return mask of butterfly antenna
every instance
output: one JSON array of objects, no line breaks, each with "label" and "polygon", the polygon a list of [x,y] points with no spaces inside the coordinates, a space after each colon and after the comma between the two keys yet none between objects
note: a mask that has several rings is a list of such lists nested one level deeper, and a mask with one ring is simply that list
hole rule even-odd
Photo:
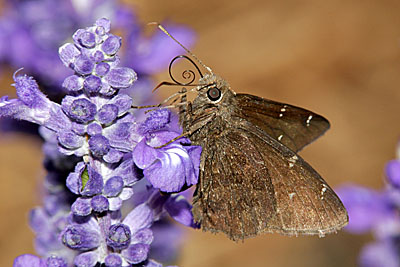
[{"label": "butterfly antenna", "polygon": [[160,24],[156,22],[151,22],[147,24],[150,25],[157,25],[158,28],[168,36],[172,39],[179,45],[192,57],[202,66],[209,72],[212,74],[213,74],[213,72],[210,67],[207,66],[194,54],[181,43],[175,38]]}]

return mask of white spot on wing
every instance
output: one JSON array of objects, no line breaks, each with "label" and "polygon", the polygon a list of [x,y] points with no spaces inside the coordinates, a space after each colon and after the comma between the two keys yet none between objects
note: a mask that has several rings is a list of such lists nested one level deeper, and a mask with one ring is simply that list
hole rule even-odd
[{"label": "white spot on wing", "polygon": [[291,201],[293,197],[296,193],[289,193],[289,197]]},{"label": "white spot on wing", "polygon": [[321,200],[325,199],[324,198],[324,194],[327,190],[327,187],[324,183],[323,186],[321,190]]},{"label": "white spot on wing", "polygon": [[310,115],[309,116],[306,121],[306,125],[309,126],[311,121],[313,117],[314,116]]},{"label": "white spot on wing", "polygon": [[279,135],[277,139],[279,140],[277,141],[281,141],[283,137],[283,135]]},{"label": "white spot on wing", "polygon": [[319,230],[319,236],[320,238],[325,237],[325,233],[321,230]]},{"label": "white spot on wing", "polygon": [[289,161],[289,168],[292,168],[298,159],[298,156],[297,155],[293,155],[288,161]]}]

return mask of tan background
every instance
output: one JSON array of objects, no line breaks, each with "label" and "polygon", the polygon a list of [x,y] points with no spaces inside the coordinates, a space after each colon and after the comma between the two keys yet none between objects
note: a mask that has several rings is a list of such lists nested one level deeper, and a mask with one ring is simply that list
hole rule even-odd
[{"label": "tan background", "polygon": [[[268,1],[258,0],[236,1],[229,0],[177,1],[148,1],[125,1],[135,5],[143,22],[169,20],[190,25],[198,32],[198,41],[193,51],[218,74],[226,78],[236,92],[246,92],[307,108],[323,115],[331,121],[332,129],[323,137],[300,154],[316,168],[333,187],[349,181],[377,188],[383,186],[383,164],[395,156],[395,147],[400,131],[399,115],[400,85],[400,2],[393,0],[352,0]],[[237,244],[228,240],[223,236],[211,234],[190,230],[178,264],[186,267],[214,266],[355,266],[359,249],[370,237],[353,236],[342,232],[322,239],[315,237],[288,238],[275,235],[265,235]],[[32,252],[32,235],[27,225],[27,212],[38,200],[38,182],[42,176],[40,144],[30,137],[3,134],[0,139],[0,165],[2,172],[0,182],[2,197],[0,204],[0,266],[9,266],[16,255],[26,252]],[[12,92],[9,78],[2,82],[2,90]]]}]

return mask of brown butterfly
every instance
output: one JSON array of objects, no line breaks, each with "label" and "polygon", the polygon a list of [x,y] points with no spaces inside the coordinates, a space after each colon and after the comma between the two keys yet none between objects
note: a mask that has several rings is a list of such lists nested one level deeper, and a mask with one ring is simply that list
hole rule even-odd
[{"label": "brown butterfly", "polygon": [[[180,45],[210,73],[204,75],[191,91],[196,91],[196,98],[192,101],[186,100],[186,90],[178,92],[180,103],[174,106],[179,108],[180,123],[185,136],[189,137],[193,144],[202,146],[199,180],[194,195],[192,211],[196,222],[200,224],[203,230],[224,233],[233,240],[243,239],[267,232],[289,235],[323,235],[338,231],[348,223],[347,211],[336,194],[316,171],[296,153],[323,134],[330,126],[328,121],[323,117],[305,109],[265,99],[252,95],[235,93],[224,79],[217,76],[194,55],[182,45]],[[195,65],[201,75],[200,70],[188,56],[179,56],[172,60],[170,66],[170,75],[174,83],[161,83],[172,85],[190,85],[194,80],[185,84],[177,82],[171,74],[171,65],[176,58],[185,58]],[[179,44],[163,27],[159,25],[161,29]]]}]

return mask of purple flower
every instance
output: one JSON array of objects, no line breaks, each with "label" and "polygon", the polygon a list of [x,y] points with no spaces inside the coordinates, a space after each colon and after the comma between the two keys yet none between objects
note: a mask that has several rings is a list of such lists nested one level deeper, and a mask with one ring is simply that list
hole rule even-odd
[{"label": "purple flower", "polygon": [[25,255],[18,256],[14,261],[13,266],[16,267],[24,267],[28,266],[35,267],[46,267],[46,261],[36,256],[29,254],[23,254]]},{"label": "purple flower", "polygon": [[[64,245],[72,249],[80,251],[88,251],[98,247],[100,244],[101,238],[99,229],[93,229],[92,225],[80,224],[69,224],[64,230],[62,234],[62,241]],[[92,222],[93,226],[96,223]]]},{"label": "purple flower", "polygon": [[355,234],[359,234],[371,231],[376,224],[386,214],[390,213],[388,205],[385,201],[383,193],[363,187],[355,185],[346,185],[340,187],[335,190],[339,195],[349,214],[349,223],[345,229]]},{"label": "purple flower", "polygon": [[[125,267],[127,263],[136,264],[143,262],[147,259],[150,247],[153,240],[153,234],[150,228],[154,219],[154,212],[145,202],[135,208],[122,220],[118,216],[114,219],[110,219],[112,224],[108,227],[107,231],[103,232],[101,224],[93,217],[82,223],[75,221],[66,227],[61,234],[62,242],[69,248],[84,252],[75,257],[74,263],[77,265],[87,266],[82,263],[93,263],[92,267],[98,262],[122,262]],[[112,251],[118,251],[121,253],[109,253],[103,249],[108,246]]]},{"label": "purple flower", "polygon": [[[197,183],[198,171],[191,159],[200,159],[201,147],[191,146],[189,149],[182,145],[177,141],[159,149],[154,148],[165,144],[179,135],[177,133],[165,131],[160,131],[148,135],[141,140],[136,146],[133,152],[133,158],[136,164],[139,168],[144,169],[144,175],[154,187],[166,192],[179,192],[185,185],[190,186]],[[183,141],[187,143],[187,139]]]},{"label": "purple flower", "polygon": [[[127,9],[124,5],[112,0],[87,1],[83,4],[68,0],[64,0],[55,2],[50,0],[35,0],[33,1],[10,1],[3,11],[4,15],[0,21],[0,60],[14,66],[25,66],[28,72],[33,73],[42,81],[46,81],[46,85],[51,87],[46,90],[59,91],[60,82],[69,74],[58,61],[57,48],[67,40],[77,27],[86,25],[102,15],[106,15],[113,20],[115,25],[130,36],[134,36],[137,38],[130,38],[127,44],[128,50],[140,51],[139,47],[150,45],[155,46],[159,39],[148,40],[142,36],[138,22],[131,10]],[[160,62],[159,58],[162,51],[164,56],[162,61],[166,64],[170,58],[176,55],[177,48],[170,42],[166,43],[157,50],[152,49],[146,58],[126,56],[127,62],[146,60],[152,56],[154,63]],[[83,46],[89,48],[94,45],[95,37],[92,33],[82,30],[80,35],[74,38]],[[115,54],[120,45],[120,38],[112,35],[103,45],[107,54]],[[193,43],[193,33],[182,26],[180,32],[184,32],[180,36],[185,43]],[[106,30],[110,27],[104,23]]]},{"label": "purple flower", "polygon": [[[162,32],[158,31],[152,36],[150,38],[142,36],[141,31],[138,30],[132,31],[128,34],[128,46],[131,48],[127,50],[126,58],[129,58],[131,66],[140,73],[149,74],[158,72],[166,68],[171,59],[175,56],[179,54],[185,53],[185,51]],[[175,25],[168,25],[169,32],[176,38],[189,47],[194,43],[195,36],[194,32],[186,27]]]},{"label": "purple flower", "polygon": [[[91,27],[77,30],[73,36],[73,43],[63,45],[59,50],[60,60],[75,73],[65,78],[63,85],[69,94],[63,97],[61,104],[55,103],[41,93],[35,79],[26,75],[14,75],[18,99],[3,97],[0,101],[0,117],[9,117],[33,122],[41,126],[40,132],[45,141],[44,148],[48,170],[45,207],[33,210],[30,224],[39,237],[35,240],[41,259],[30,256],[19,257],[17,263],[30,259],[51,266],[92,266],[104,264],[111,266],[127,266],[131,264],[141,264],[145,266],[161,266],[148,258],[153,238],[152,224],[168,214],[183,225],[197,227],[193,220],[191,205],[180,195],[161,195],[158,189],[167,192],[179,192],[196,183],[198,178],[201,147],[191,145],[186,137],[166,145],[171,140],[178,136],[180,131],[175,116],[163,109],[150,113],[146,119],[138,119],[131,110],[133,98],[122,92],[131,87],[138,77],[132,69],[119,66],[121,60],[117,54],[123,39],[110,33],[110,22],[106,19],[100,19]],[[126,216],[122,218],[122,205],[134,196],[134,192],[143,197],[140,202],[136,202]]]},{"label": "purple flower", "polygon": [[397,250],[393,243],[387,242],[376,242],[372,243],[366,245],[362,250],[359,261],[360,266],[367,267],[400,267],[400,258]]},{"label": "purple flower", "polygon": [[[94,60],[99,63],[94,66],[94,71],[97,76],[80,77],[76,75],[71,75],[71,71],[63,67],[58,58],[58,48],[67,40],[78,26],[86,26],[99,17],[106,16],[114,21],[114,27],[126,34],[124,47],[125,55],[122,59],[124,65],[135,68],[143,81],[150,75],[165,69],[170,59],[183,51],[179,46],[157,30],[155,36],[147,37],[141,30],[140,25],[132,9],[114,0],[93,0],[83,1],[61,0],[56,2],[49,0],[34,0],[32,1],[9,1],[2,11],[3,16],[0,20],[0,63],[9,65],[13,68],[24,66],[27,73],[33,74],[40,83],[42,88],[51,99],[58,99],[64,95],[67,90],[83,90],[94,93],[101,89],[99,77],[105,77],[110,70],[109,62],[101,62],[104,58],[104,53],[93,53]],[[149,100],[149,93],[154,85],[150,82],[140,82],[140,85],[129,86],[127,93],[133,96],[136,102],[143,104]],[[188,46],[192,45],[195,39],[193,31],[183,26],[169,25],[172,33]],[[0,125],[2,130],[22,131],[27,132],[33,127],[29,124],[2,119]],[[101,46],[106,55],[113,55],[120,46],[121,38],[116,36],[109,36]],[[74,38],[82,47],[92,48],[96,41],[94,33],[83,30]],[[85,60],[77,62],[84,68],[90,67],[91,63]],[[122,76],[115,69],[113,76]],[[110,29],[109,25],[102,23],[106,30]],[[112,79],[108,81],[111,84],[116,80]],[[103,92],[107,92],[108,88],[103,88]],[[70,79],[64,80],[69,75]]]},{"label": "purple flower", "polygon": [[400,162],[398,159],[388,162],[385,169],[388,183],[387,187],[382,190],[376,190],[354,185],[341,186],[337,191],[349,213],[349,223],[346,229],[350,232],[357,234],[365,233],[370,231],[374,234],[376,241],[365,246],[361,252],[359,261],[360,266],[371,267],[386,266],[395,267],[400,266],[400,258],[398,254],[398,249],[400,246],[400,218],[399,214],[400,204],[399,177],[400,179]]}]

